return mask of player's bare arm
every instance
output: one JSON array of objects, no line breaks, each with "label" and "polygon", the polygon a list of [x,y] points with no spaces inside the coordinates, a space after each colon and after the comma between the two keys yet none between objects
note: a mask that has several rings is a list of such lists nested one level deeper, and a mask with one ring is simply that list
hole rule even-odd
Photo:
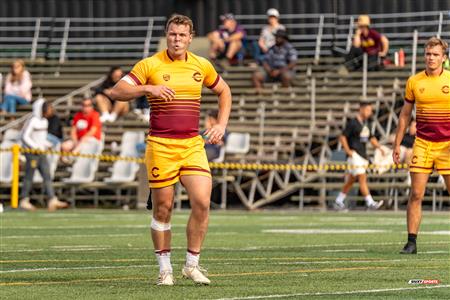
[{"label": "player's bare arm", "polygon": [[347,140],[346,136],[342,135],[339,138],[339,140],[344,150],[349,157],[351,157],[353,154],[353,150],[351,150],[348,144],[348,140]]},{"label": "player's bare arm", "polygon": [[218,119],[218,123],[211,128],[206,130],[205,134],[208,138],[208,142],[212,144],[216,144],[220,143],[224,135],[225,131],[228,121],[231,109],[232,98],[231,91],[227,83],[221,78],[217,85],[211,90],[218,95],[219,108]]},{"label": "player's bare arm", "polygon": [[396,134],[394,142],[393,153],[393,160],[396,164],[400,163],[400,145],[403,139],[407,127],[410,122],[412,110],[414,105],[412,103],[406,102],[405,102],[400,113],[399,118]]},{"label": "player's bare arm", "polygon": [[168,87],[163,85],[139,85],[135,86],[128,83],[124,80],[120,80],[111,90],[110,96],[113,100],[122,101],[131,101],[135,99],[144,95],[151,95],[151,96],[164,99],[166,101],[170,101],[174,99],[175,95],[175,91]]}]

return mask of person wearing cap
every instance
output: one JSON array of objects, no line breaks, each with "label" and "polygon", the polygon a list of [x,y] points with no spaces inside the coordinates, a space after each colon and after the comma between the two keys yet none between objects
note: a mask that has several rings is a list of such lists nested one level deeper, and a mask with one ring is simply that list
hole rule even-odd
[{"label": "person wearing cap", "polygon": [[380,66],[380,62],[387,56],[389,48],[389,42],[386,37],[370,27],[371,25],[370,19],[368,15],[361,15],[358,19],[358,26],[353,37],[353,42],[352,47],[346,58],[346,64],[347,68],[353,71],[362,68],[363,54],[367,52],[368,58],[368,70],[378,70]]},{"label": "person wearing cap", "polygon": [[224,58],[228,59],[229,62],[232,62],[236,55],[241,49],[243,45],[243,39],[245,38],[246,34],[245,30],[237,22],[234,15],[232,13],[228,13],[221,16],[222,25],[219,29],[212,32],[208,34],[208,38],[210,42],[210,46],[209,55],[210,59],[214,61],[214,60]]},{"label": "person wearing cap", "polygon": [[285,30],[279,29],[275,34],[275,45],[272,46],[264,56],[262,63],[262,67],[253,73],[253,82],[256,89],[260,94],[263,82],[281,82],[283,87],[287,87],[291,85],[291,82],[295,75],[294,69],[296,65],[298,57],[297,51],[295,49],[289,42],[289,38],[287,33]]},{"label": "person wearing cap", "polygon": [[285,26],[279,23],[279,18],[280,16],[278,10],[274,8],[267,9],[267,18],[268,24],[264,26],[262,30],[258,41],[258,45],[262,52],[262,53],[266,53],[275,43],[275,34],[279,29],[286,30]]}]

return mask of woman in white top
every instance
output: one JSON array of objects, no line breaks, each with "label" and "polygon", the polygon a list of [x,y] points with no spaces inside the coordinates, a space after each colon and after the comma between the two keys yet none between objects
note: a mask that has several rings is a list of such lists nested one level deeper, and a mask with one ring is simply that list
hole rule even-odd
[{"label": "woman in white top", "polygon": [[10,73],[6,76],[4,95],[3,104],[2,102],[1,108],[3,112],[16,113],[16,106],[19,105],[29,104],[32,98],[31,91],[32,86],[31,77],[30,73],[25,69],[25,64],[23,60],[19,59],[13,62]]},{"label": "woman in white top", "polygon": [[279,14],[278,10],[274,8],[267,9],[268,25],[264,26],[259,37],[258,44],[262,52],[265,53],[275,44],[275,33],[280,29],[285,30],[285,26],[279,23]]}]

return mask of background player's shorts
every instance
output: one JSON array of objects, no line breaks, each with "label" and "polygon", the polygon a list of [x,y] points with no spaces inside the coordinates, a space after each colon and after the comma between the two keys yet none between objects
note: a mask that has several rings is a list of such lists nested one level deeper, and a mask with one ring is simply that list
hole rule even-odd
[{"label": "background player's shorts", "polygon": [[366,173],[366,170],[369,164],[369,161],[365,159],[361,156],[355,151],[353,151],[353,153],[352,157],[348,157],[347,162],[349,167],[348,172],[349,173],[354,176],[361,175]]},{"label": "background player's shorts", "polygon": [[182,139],[165,138],[152,136],[147,136],[147,143],[145,155],[145,160],[150,188],[160,188],[172,185],[178,182],[180,176],[187,175],[198,175],[211,177],[209,165],[204,148],[204,142],[201,135],[192,138]]},{"label": "background player's shorts", "polygon": [[424,140],[420,138],[416,138],[413,148],[413,155],[410,164],[409,172],[418,173],[422,173],[429,174],[433,172],[433,167],[442,175],[450,175],[450,141],[442,142],[433,142]]}]

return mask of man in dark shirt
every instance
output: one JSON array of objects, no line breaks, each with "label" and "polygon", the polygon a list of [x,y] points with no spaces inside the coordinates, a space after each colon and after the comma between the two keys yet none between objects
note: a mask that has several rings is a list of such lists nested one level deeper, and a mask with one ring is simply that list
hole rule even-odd
[{"label": "man in dark shirt", "polygon": [[47,107],[48,112],[46,118],[47,116],[48,124],[48,129],[47,140],[51,142],[53,146],[54,147],[63,141],[63,132],[62,125],[61,121],[57,115],[55,114],[53,106],[49,103]]},{"label": "man in dark shirt", "polygon": [[236,22],[235,16],[231,13],[227,13],[219,17],[223,23],[219,29],[209,33],[207,36],[210,42],[209,56],[211,60],[215,61],[216,59],[227,58],[230,63],[234,63],[233,59],[243,46],[243,40],[246,35],[246,33],[243,27]]},{"label": "man in dark shirt", "polygon": [[260,92],[262,87],[263,82],[281,82],[283,87],[287,87],[291,85],[291,82],[295,75],[294,69],[297,62],[297,52],[290,42],[286,31],[280,28],[275,34],[275,45],[270,48],[264,57],[261,68],[254,72],[253,77],[253,82],[257,91]]},{"label": "man in dark shirt", "polygon": [[370,18],[366,15],[361,15],[358,19],[358,27],[354,34],[352,47],[346,58],[346,67],[352,71],[357,70],[362,68],[363,53],[367,53],[368,57],[368,70],[378,70],[381,62],[387,55],[389,48],[389,42],[386,37],[370,27]]},{"label": "man in dark shirt", "polygon": [[349,120],[342,134],[339,138],[343,148],[348,157],[348,167],[349,167],[347,179],[341,191],[335,201],[334,207],[338,210],[345,210],[345,206],[344,201],[354,182],[358,180],[360,187],[361,194],[363,195],[368,209],[378,209],[383,205],[383,201],[374,201],[370,193],[367,183],[366,169],[369,163],[368,157],[366,149],[366,144],[369,142],[376,148],[383,152],[376,137],[371,134],[369,119],[372,114],[372,105],[368,102],[361,102],[358,115],[354,118]]}]

